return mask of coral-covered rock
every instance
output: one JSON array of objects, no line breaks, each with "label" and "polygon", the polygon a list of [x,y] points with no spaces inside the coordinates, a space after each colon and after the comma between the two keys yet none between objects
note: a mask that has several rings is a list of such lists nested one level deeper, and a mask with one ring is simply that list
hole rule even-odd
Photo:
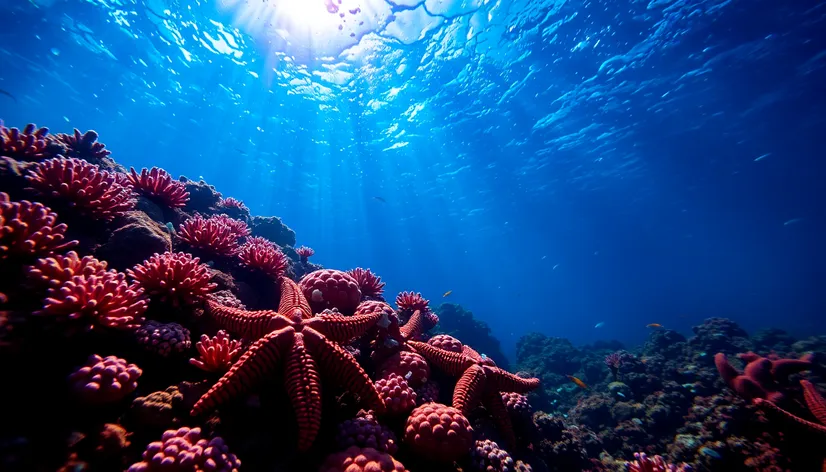
[{"label": "coral-covered rock", "polygon": [[295,232],[283,223],[281,219],[277,217],[264,217],[256,216],[252,218],[252,235],[263,237],[274,242],[281,247],[288,246],[295,246],[296,240]]},{"label": "coral-covered rock", "polygon": [[388,428],[377,421],[373,414],[362,410],[355,418],[344,421],[338,427],[338,432],[336,436],[336,442],[339,448],[344,449],[354,446],[365,448],[370,448],[390,454],[395,454],[398,449],[397,441],[393,432]]},{"label": "coral-covered rock", "polygon": [[191,428],[183,427],[177,430],[168,430],[164,432],[160,441],[150,443],[143,455],[143,461],[134,464],[127,470],[130,472],[193,471],[238,472],[241,462],[235,455],[229,452],[228,448],[220,437],[215,437],[209,440],[202,437],[200,428]]},{"label": "coral-covered rock", "polygon": [[678,466],[666,463],[664,459],[660,456],[654,456],[653,458],[649,458],[645,453],[634,453],[635,460],[626,464],[629,472],[687,472],[693,469],[685,464]]},{"label": "coral-covered rock", "polygon": [[[207,298],[212,301],[218,304],[223,306],[245,310],[246,306],[242,303],[240,299],[233,294],[230,290],[221,290],[208,294]],[[214,275],[215,271],[212,271]]]},{"label": "coral-covered rock", "polygon": [[182,175],[178,180],[184,184],[187,192],[191,195],[186,207],[186,212],[192,212],[208,214],[212,213],[214,209],[219,207],[222,197],[221,193],[216,190],[214,186],[210,185],[203,180],[197,182],[189,179]]},{"label": "coral-covered rock", "polygon": [[436,382],[428,381],[423,385],[416,389],[417,397],[417,406],[427,403],[439,401],[439,395],[440,391],[439,386]]},{"label": "coral-covered rock", "polygon": [[528,400],[527,396],[513,392],[502,392],[501,395],[503,402],[505,405],[512,418],[524,420],[529,419],[533,414],[531,406]]},{"label": "coral-covered rock", "polygon": [[361,300],[361,294],[357,282],[351,276],[344,272],[330,269],[321,269],[308,274],[301,279],[300,284],[302,291],[316,313],[328,308],[336,308],[344,314],[350,314],[354,313]]},{"label": "coral-covered rock", "polygon": [[12,202],[7,194],[0,191],[0,261],[13,256],[20,257],[40,257],[52,255],[66,250],[77,245],[78,241],[67,241],[65,237],[66,224],[57,224],[57,215],[48,208],[39,203],[34,203],[27,201]]},{"label": "coral-covered rock", "polygon": [[261,237],[251,237],[241,246],[238,253],[238,257],[244,267],[262,273],[274,279],[283,276],[289,267],[289,260],[279,248],[273,243]]},{"label": "coral-covered rock", "polygon": [[167,357],[172,354],[185,352],[191,348],[190,331],[177,323],[170,323],[164,324],[149,320],[136,330],[136,336],[139,343],[146,349],[163,357]]},{"label": "coral-covered rock", "polygon": [[180,208],[185,207],[189,199],[189,193],[183,183],[173,179],[169,173],[164,170],[154,166],[151,170],[143,168],[139,175],[134,168],[130,168],[130,173],[126,176],[130,185],[135,191],[144,195],[152,199],[157,202],[161,202],[169,208]]},{"label": "coral-covered rock", "polygon": [[144,212],[136,211],[131,211],[125,214],[120,225],[112,231],[106,242],[94,252],[99,258],[108,262],[111,268],[122,270],[132,267],[151,257],[154,253],[164,253],[172,250],[172,238],[168,228],[149,218]]},{"label": "coral-covered rock", "polygon": [[403,377],[392,373],[375,382],[375,387],[385,404],[388,414],[394,414],[396,415],[406,413],[413,409],[416,405],[417,395],[413,388],[409,386],[407,382]]},{"label": "coral-covered rock", "polygon": [[571,344],[567,339],[547,336],[537,333],[531,333],[519,339],[517,343],[517,362],[522,369],[540,373],[540,377],[544,378],[542,374],[549,373],[560,375],[567,375],[580,369],[582,353]]},{"label": "coral-covered rock", "polygon": [[177,386],[172,386],[162,391],[157,391],[145,396],[135,398],[130,406],[129,417],[135,424],[143,426],[160,427],[166,428],[178,425],[180,421],[178,411],[182,406],[184,398]]},{"label": "coral-covered rock", "polygon": [[407,472],[404,466],[387,453],[381,452],[371,448],[360,448],[356,446],[352,446],[345,451],[333,454],[329,456],[319,470],[319,472]]},{"label": "coral-covered rock", "polygon": [[231,339],[225,331],[221,330],[212,338],[204,334],[201,335],[200,341],[195,344],[200,355],[199,359],[190,359],[189,363],[203,370],[210,372],[226,372],[242,353],[242,345],[241,341]]},{"label": "coral-covered rock", "polygon": [[502,351],[499,341],[493,334],[487,323],[474,318],[473,313],[456,304],[444,303],[437,307],[435,311],[438,316],[438,323],[437,331],[450,335],[461,340],[465,344],[472,346],[479,352],[484,354],[495,362],[497,366],[507,370],[509,366],[508,360]]},{"label": "coral-covered rock", "polygon": [[430,378],[430,369],[428,364],[422,356],[416,353],[408,351],[400,351],[387,359],[382,365],[379,371],[379,378],[385,378],[392,374],[398,375],[405,379],[414,388],[422,385]]},{"label": "coral-covered rock", "polygon": [[432,336],[427,342],[432,346],[448,351],[459,353],[463,353],[463,345],[461,341],[452,336],[444,334]]},{"label": "coral-covered rock", "polygon": [[369,269],[364,269],[360,268],[353,269],[347,272],[357,283],[362,294],[363,299],[368,300],[378,300],[383,301],[383,294],[385,283],[381,281],[381,277],[377,276]]},{"label": "coral-covered rock", "polygon": [[740,352],[753,351],[753,343],[748,339],[748,334],[733,321],[725,318],[715,318],[707,318],[702,324],[691,328],[696,335],[688,340],[688,344],[692,351],[701,355],[711,364],[711,354],[719,352],[729,355],[733,355]]},{"label": "coral-covered rock", "polygon": [[210,283],[211,276],[208,265],[200,263],[200,259],[189,254],[181,252],[176,253],[166,252],[162,254],[155,253],[147,260],[131,269],[127,270],[127,274],[142,288],[147,295],[174,306],[191,305],[200,303],[210,291],[216,288],[218,284]]},{"label": "coral-covered rock", "polygon": [[428,403],[414,409],[409,416],[405,429],[404,441],[414,452],[436,461],[448,462],[458,460],[469,453],[473,444],[473,430],[467,419],[455,408],[436,403]]},{"label": "coral-covered rock", "polygon": [[477,471],[488,472],[511,472],[515,471],[515,463],[512,457],[495,442],[490,440],[477,440],[471,452],[471,458],[473,469]]},{"label": "coral-covered rock", "polygon": [[83,160],[72,158],[54,158],[39,163],[31,168],[26,178],[32,190],[43,196],[70,207],[82,215],[96,219],[111,221],[133,209],[136,203],[132,190],[113,174]]},{"label": "coral-covered rock", "polygon": [[89,403],[105,403],[119,401],[132,392],[137,388],[137,381],[143,371],[134,364],[129,364],[126,360],[112,356],[104,357],[97,355],[91,355],[85,365],[74,372],[69,376],[72,391],[82,400]]}]

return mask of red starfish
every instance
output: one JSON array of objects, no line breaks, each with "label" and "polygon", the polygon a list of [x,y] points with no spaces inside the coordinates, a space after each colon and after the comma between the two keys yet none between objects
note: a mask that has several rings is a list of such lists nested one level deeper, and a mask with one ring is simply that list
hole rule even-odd
[{"label": "red starfish", "polygon": [[[769,411],[774,413],[790,421],[801,425],[809,431],[826,435],[826,399],[818,393],[812,383],[806,380],[799,380],[804,390],[804,398],[809,409],[813,416],[818,420],[820,424],[801,418],[781,408],[771,401],[760,398],[755,399],[754,403],[760,407],[764,407]],[[824,460],[822,467],[823,472],[826,472],[826,460]]]},{"label": "red starfish", "polygon": [[502,369],[488,364],[483,357],[470,348],[461,354],[441,349],[422,342],[408,340],[407,344],[433,364],[450,375],[460,377],[454,389],[452,405],[466,415],[481,402],[490,413],[511,449],[517,444],[509,414],[502,400],[500,392],[511,392],[526,393],[538,387],[541,381],[536,378],[521,378]]},{"label": "red starfish", "polygon": [[336,343],[345,343],[361,335],[379,320],[380,314],[354,316],[324,315],[313,317],[309,306],[299,287],[292,280],[281,276],[279,280],[281,296],[278,312],[268,310],[248,311],[223,306],[210,301],[207,310],[223,327],[237,334],[257,340],[216,384],[194,404],[191,414],[197,415],[211,409],[248,390],[260,379],[274,370],[279,361],[283,361],[286,388],[295,412],[298,425],[298,450],[305,451],[310,447],[319,430],[321,421],[321,389],[319,371],[357,395],[372,409],[382,412],[384,405],[371,380],[355,359]]}]

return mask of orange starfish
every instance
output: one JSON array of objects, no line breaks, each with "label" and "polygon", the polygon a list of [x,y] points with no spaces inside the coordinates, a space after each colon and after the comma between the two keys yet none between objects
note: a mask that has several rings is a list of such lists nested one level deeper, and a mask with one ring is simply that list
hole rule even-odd
[{"label": "orange starfish", "polygon": [[466,415],[481,402],[492,416],[509,447],[513,449],[517,443],[510,417],[499,392],[511,392],[526,393],[537,388],[541,381],[536,378],[521,378],[502,369],[491,365],[487,360],[470,348],[466,348],[462,354],[441,349],[422,342],[408,340],[407,344],[433,364],[450,375],[460,377],[455,387],[452,402],[453,406]]},{"label": "orange starfish", "polygon": [[[819,424],[799,417],[779,407],[772,401],[760,398],[755,399],[754,403],[760,407],[764,407],[770,412],[774,413],[790,421],[801,425],[809,431],[826,435],[826,399],[818,393],[813,384],[806,380],[800,380],[804,393],[804,398],[808,408],[814,417],[818,420]],[[824,460],[822,467],[823,472],[826,472],[826,460]]]},{"label": "orange starfish", "polygon": [[279,277],[281,297],[278,312],[268,310],[248,311],[223,306],[209,301],[208,312],[227,330],[252,339],[257,339],[222,378],[194,405],[191,414],[197,415],[213,408],[250,389],[255,383],[275,369],[283,359],[286,390],[295,411],[298,427],[298,451],[305,451],[311,446],[319,430],[321,422],[321,385],[319,371],[358,396],[370,408],[381,413],[385,407],[370,378],[353,357],[336,343],[345,343],[360,336],[379,320],[381,313],[346,317],[339,315],[324,315],[313,317],[309,306],[299,287],[287,277]]}]

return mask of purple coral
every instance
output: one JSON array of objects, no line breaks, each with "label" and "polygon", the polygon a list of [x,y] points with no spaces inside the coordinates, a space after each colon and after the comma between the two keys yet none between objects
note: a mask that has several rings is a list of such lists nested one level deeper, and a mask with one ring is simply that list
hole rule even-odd
[{"label": "purple coral", "polygon": [[657,455],[650,459],[645,453],[635,453],[634,456],[636,460],[632,462],[626,462],[626,465],[628,472],[688,472],[693,470],[689,465],[685,464],[678,466],[666,463],[664,459],[661,456]]},{"label": "purple coral", "polygon": [[607,365],[611,371],[614,381],[618,380],[618,375],[621,367],[625,363],[633,356],[625,351],[617,351],[606,356],[604,360],[605,365]]},{"label": "purple coral", "polygon": [[73,392],[85,402],[94,403],[106,403],[120,400],[137,388],[137,380],[142,374],[142,370],[134,364],[128,364],[126,360],[112,356],[104,357],[97,355],[91,355],[85,365],[73,373],[69,377]]},{"label": "purple coral", "polygon": [[160,441],[150,443],[143,454],[143,461],[136,463],[129,467],[128,472],[174,471],[179,470],[226,472],[237,472],[241,462],[234,454],[230,453],[222,438],[216,437],[209,440],[201,437],[201,428],[193,428],[183,427],[177,430],[168,430],[164,432]]},{"label": "purple coral", "polygon": [[396,437],[391,430],[384,426],[379,424],[372,413],[361,410],[355,418],[347,420],[339,425],[336,441],[340,449],[345,449],[351,446],[366,447],[372,448],[390,454],[395,454],[398,448]]},{"label": "purple coral", "polygon": [[54,254],[75,246],[78,241],[65,241],[66,224],[56,224],[57,215],[48,208],[39,203],[33,203],[28,201],[12,202],[6,193],[0,192],[0,261],[12,255],[25,256],[41,256]]},{"label": "purple coral", "polygon": [[139,343],[148,350],[156,353],[163,357],[167,357],[174,352],[177,353],[183,352],[191,348],[190,331],[179,324],[175,323],[164,324],[149,320],[137,330],[136,335]]}]

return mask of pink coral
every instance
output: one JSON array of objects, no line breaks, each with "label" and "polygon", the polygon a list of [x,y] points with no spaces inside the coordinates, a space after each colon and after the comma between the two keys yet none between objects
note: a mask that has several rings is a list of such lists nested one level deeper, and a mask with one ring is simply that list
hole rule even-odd
[{"label": "pink coral", "polygon": [[166,252],[162,254],[156,253],[147,260],[131,269],[127,270],[127,274],[149,295],[170,303],[175,306],[196,304],[203,300],[208,293],[216,288],[217,284],[209,282],[212,276],[207,265],[200,263],[200,259],[189,254],[181,252],[176,253]]},{"label": "pink coral", "polygon": [[200,354],[199,359],[190,359],[189,363],[205,371],[212,372],[226,372],[243,352],[241,341],[231,339],[225,331],[221,330],[215,336],[211,338],[205,334],[201,334],[200,341],[195,344]]},{"label": "pink coral", "polygon": [[86,364],[70,375],[69,380],[71,384],[72,391],[85,401],[91,403],[104,403],[117,401],[122,399],[137,388],[137,380],[142,374],[142,370],[133,364],[128,364],[126,360],[112,356],[104,357],[97,355],[92,355],[87,360]]},{"label": "pink coral", "polygon": [[439,334],[441,335],[436,335],[430,338],[427,342],[430,345],[447,351],[459,353],[463,353],[463,344],[456,338],[452,336],[444,334]]},{"label": "pink coral", "polygon": [[48,288],[56,288],[76,276],[88,277],[94,275],[101,276],[106,272],[107,264],[105,261],[100,261],[91,256],[85,256],[81,258],[75,251],[71,251],[64,255],[57,255],[53,257],[38,259],[34,265],[29,269],[28,276],[36,285],[41,285]]},{"label": "pink coral", "polygon": [[408,351],[400,351],[386,360],[379,370],[379,377],[385,378],[392,374],[399,375],[406,379],[409,384],[415,387],[423,385],[428,379],[430,375],[430,369],[427,363],[423,357],[416,353]]},{"label": "pink coral", "polygon": [[303,276],[299,284],[303,293],[316,313],[328,308],[336,308],[346,315],[353,314],[361,299],[361,292],[356,281],[345,272],[329,269],[320,269]]},{"label": "pink coral", "polygon": [[222,438],[216,437],[209,439],[202,438],[200,428],[193,428],[183,427],[176,430],[168,430],[163,433],[160,441],[150,443],[143,454],[143,461],[136,463],[129,467],[128,472],[190,471],[195,472],[207,471],[216,472],[238,472],[241,462],[234,454],[230,453]]},{"label": "pink coral", "polygon": [[683,463],[680,467],[666,463],[664,459],[658,455],[650,458],[644,453],[635,453],[634,456],[636,460],[632,462],[626,462],[626,467],[628,468],[628,472],[688,472],[693,469],[689,466]]},{"label": "pink coral", "polygon": [[89,275],[76,275],[59,286],[49,289],[42,309],[34,313],[36,315],[64,317],[70,320],[87,319],[105,327],[130,330],[140,327],[146,307],[146,301],[143,297],[143,289],[127,283],[124,274],[111,270],[101,274]]},{"label": "pink coral", "polygon": [[511,472],[515,470],[515,464],[513,458],[495,442],[490,440],[477,440],[471,452],[471,459],[474,470],[486,472]]},{"label": "pink coral", "polygon": [[387,376],[375,382],[375,387],[385,404],[388,414],[403,414],[408,412],[416,406],[417,393],[409,386],[407,381],[401,376],[392,373]]},{"label": "pink coral", "polygon": [[513,418],[529,419],[532,415],[532,410],[530,405],[526,396],[515,392],[502,392],[500,393],[503,403]]},{"label": "pink coral", "polygon": [[196,215],[186,220],[180,225],[178,233],[182,240],[191,247],[213,255],[222,256],[232,256],[236,254],[239,246],[238,241],[239,237],[233,229],[220,219],[214,217],[206,219],[199,215]]},{"label": "pink coral", "polygon": [[296,248],[296,252],[299,257],[302,264],[307,264],[309,257],[314,256],[315,252],[312,248],[305,246],[301,246]]},{"label": "pink coral", "polygon": [[448,462],[460,459],[469,452],[473,444],[473,430],[465,416],[458,410],[452,407],[436,403],[428,403],[413,409],[407,421],[405,431],[404,440],[413,452],[424,455],[437,461]]},{"label": "pink coral", "polygon": [[243,202],[232,197],[228,197],[226,198],[222,198],[219,202],[219,206],[225,208],[231,208],[239,210],[245,212],[249,212],[249,209]]},{"label": "pink coral", "polygon": [[381,281],[381,277],[377,276],[369,269],[363,269],[359,267],[348,271],[348,272],[356,281],[365,299],[383,300],[383,294],[385,283]]},{"label": "pink coral", "polygon": [[396,298],[396,303],[398,310],[406,312],[408,314],[403,318],[407,319],[417,310],[424,312],[429,311],[429,301],[423,298],[420,293],[408,292],[401,292]]},{"label": "pink coral", "polygon": [[48,208],[39,203],[33,203],[28,201],[12,202],[7,194],[0,192],[0,261],[13,255],[25,257],[36,256],[47,256],[67,249],[77,245],[78,241],[65,241],[65,233],[68,227],[64,224],[56,224],[57,215]]},{"label": "pink coral", "polygon": [[26,179],[33,190],[45,196],[66,202],[80,213],[93,218],[111,221],[135,207],[134,193],[130,189],[122,185],[114,175],[86,161],[74,158],[67,159],[58,157],[38,163],[31,169]]},{"label": "pink coral", "polygon": [[380,424],[372,413],[361,410],[355,418],[344,421],[339,425],[336,440],[339,447],[343,449],[352,446],[367,447],[391,454],[395,454],[398,449],[396,437],[390,429]]},{"label": "pink coral", "polygon": [[251,237],[241,246],[238,255],[241,262],[245,267],[265,274],[273,278],[277,278],[283,276],[289,266],[289,260],[275,244],[264,238],[260,237]]},{"label": "pink coral", "polygon": [[170,323],[164,324],[150,320],[137,329],[136,334],[139,343],[146,349],[167,358],[170,354],[183,352],[191,348],[190,331],[177,323]]},{"label": "pink coral", "polygon": [[170,174],[164,170],[154,166],[151,170],[143,168],[139,175],[134,168],[130,168],[130,173],[126,176],[132,188],[141,193],[147,196],[161,201],[171,208],[181,208],[185,206],[189,200],[189,193],[182,182],[174,180]]},{"label": "pink coral", "polygon": [[360,448],[356,446],[352,446],[345,451],[333,454],[329,456],[319,470],[319,472],[407,472],[403,464],[396,460],[390,455],[371,448]]},{"label": "pink coral", "polygon": [[82,134],[75,128],[72,134],[58,133],[55,139],[65,146],[66,150],[65,156],[69,157],[85,159],[92,161],[98,161],[103,158],[107,157],[112,153],[105,148],[105,144],[98,142],[98,135],[96,131],[90,130]]},{"label": "pink coral", "polygon": [[221,214],[210,217],[214,220],[218,221],[230,227],[232,231],[238,238],[242,238],[250,235],[251,231],[246,222],[238,219],[233,218],[225,214]]},{"label": "pink coral", "polygon": [[33,124],[29,124],[21,131],[16,128],[6,128],[0,119],[0,156],[4,156],[19,160],[32,161],[36,161],[51,157],[60,151],[53,149],[55,144],[48,135],[49,129],[44,127],[39,129]]}]

